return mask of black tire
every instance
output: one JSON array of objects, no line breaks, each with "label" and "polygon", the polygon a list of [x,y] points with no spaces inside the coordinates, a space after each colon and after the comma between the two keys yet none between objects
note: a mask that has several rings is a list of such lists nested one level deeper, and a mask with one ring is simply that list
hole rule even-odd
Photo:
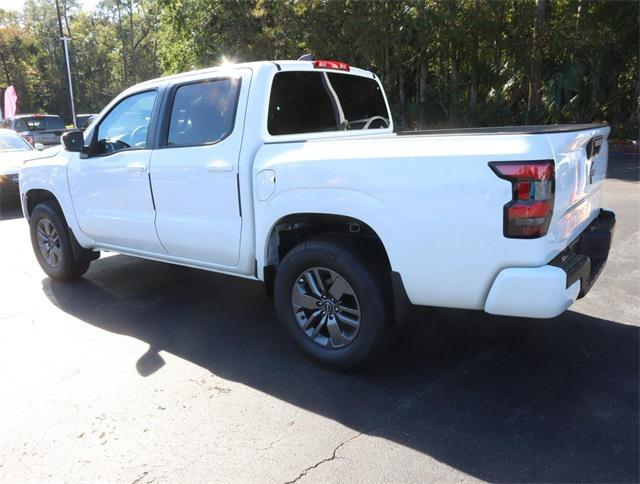
[{"label": "black tire", "polygon": [[[357,247],[340,241],[324,240],[320,239],[307,241],[295,247],[287,254],[278,268],[275,279],[274,292],[275,306],[279,318],[300,348],[308,355],[324,365],[337,369],[352,369],[364,367],[379,357],[390,344],[393,338],[393,326],[388,272],[380,264],[358,255]],[[359,325],[352,340],[342,347],[334,347],[328,336],[325,339],[325,346],[317,342],[309,332],[313,332],[311,328],[305,330],[305,321],[312,320],[304,315],[299,323],[301,307],[292,305],[293,293],[303,283],[306,272],[313,268],[326,268],[326,287],[335,282],[331,275],[332,271],[346,281],[355,296],[356,305],[359,310]],[[342,328],[352,331],[342,324]],[[310,309],[307,313],[316,312]]]},{"label": "black tire", "polygon": [[[83,258],[78,259],[74,257],[72,246],[67,223],[58,205],[54,202],[47,201],[39,204],[34,208],[29,221],[31,241],[34,252],[41,267],[46,274],[53,279],[61,281],[67,281],[79,278],[88,270],[91,260]],[[52,225],[57,236],[54,244],[57,256],[54,264],[48,261],[40,247],[38,229],[48,222]]]}]

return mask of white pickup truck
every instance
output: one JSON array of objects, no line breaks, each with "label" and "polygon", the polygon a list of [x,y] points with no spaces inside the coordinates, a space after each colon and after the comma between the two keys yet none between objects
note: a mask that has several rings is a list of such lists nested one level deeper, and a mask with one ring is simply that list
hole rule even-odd
[{"label": "white pickup truck", "polygon": [[375,74],[335,61],[314,60],[235,64],[180,74],[138,84],[116,97],[84,132],[66,133],[59,153],[25,163],[20,172],[20,192],[35,254],[44,271],[52,278],[66,280],[81,276],[101,251],[110,251],[263,281],[274,297],[277,313],[297,344],[311,356],[330,366],[346,368],[364,364],[383,352],[409,304],[483,310],[491,314],[539,318],[556,317],[589,290],[607,259],[615,221],[614,213],[600,209],[602,187],[607,168],[609,127],[601,125],[537,126],[396,133],[380,79]]}]

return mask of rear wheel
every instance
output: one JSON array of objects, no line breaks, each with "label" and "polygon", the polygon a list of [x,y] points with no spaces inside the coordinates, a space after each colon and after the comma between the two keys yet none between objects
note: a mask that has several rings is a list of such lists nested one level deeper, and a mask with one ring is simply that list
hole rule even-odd
[{"label": "rear wheel", "polygon": [[30,218],[30,230],[32,246],[37,259],[44,272],[53,279],[64,281],[78,278],[88,270],[90,263],[89,259],[82,258],[78,259],[74,256],[67,224],[58,206],[52,202],[42,202],[35,207]]},{"label": "rear wheel", "polygon": [[287,254],[278,268],[275,281],[275,303],[279,317],[302,350],[319,362],[337,368],[353,368],[369,363],[381,354],[390,342],[392,335],[387,277],[384,270],[377,270],[374,263],[367,264],[352,248],[338,242],[319,240],[312,240],[298,245]]}]

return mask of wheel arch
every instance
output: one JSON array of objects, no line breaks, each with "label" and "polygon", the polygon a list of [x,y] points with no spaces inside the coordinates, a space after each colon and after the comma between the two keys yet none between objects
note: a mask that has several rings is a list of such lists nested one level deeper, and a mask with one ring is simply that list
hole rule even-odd
[{"label": "wheel arch", "polygon": [[408,298],[400,273],[393,270],[392,263],[383,239],[375,229],[365,222],[352,216],[326,213],[304,212],[299,212],[282,216],[272,224],[264,245],[263,267],[261,268],[266,291],[269,296],[273,295],[273,289],[276,272],[281,261],[291,249],[300,243],[310,239],[323,236],[328,237],[354,245],[359,252],[363,251],[374,260],[379,260],[388,274],[393,306],[394,318],[397,324],[402,324],[407,320],[411,304]]},{"label": "wheel arch", "polygon": [[22,205],[25,218],[28,222],[36,206],[41,203],[49,201],[53,203],[60,212],[67,226],[68,231],[74,255],[77,259],[82,258],[95,259],[100,254],[97,252],[92,252],[89,248],[82,245],[78,239],[81,237],[84,241],[84,235],[78,227],[71,226],[75,219],[69,217],[64,208],[64,204],[52,191],[41,188],[31,188],[24,192]]},{"label": "wheel arch", "polygon": [[40,203],[47,201],[52,201],[62,210],[60,202],[56,196],[50,191],[46,189],[36,188],[32,188],[25,192],[24,197],[23,209],[26,220],[29,220],[35,207]]},{"label": "wheel arch", "polygon": [[391,263],[387,249],[381,236],[373,227],[357,217],[342,214],[318,212],[297,212],[287,214],[280,217],[272,223],[262,245],[262,261],[258,261],[258,271],[262,271],[262,277],[268,294],[272,293],[274,279],[279,265],[289,251],[299,244],[307,240],[320,237],[330,238],[354,246],[359,251],[364,251],[384,265],[386,271],[391,271]]},{"label": "wheel arch", "polygon": [[296,245],[305,240],[322,235],[333,235],[337,237],[365,238],[379,245],[386,263],[391,267],[388,251],[381,236],[371,225],[356,217],[342,214],[318,212],[297,212],[281,216],[271,224],[263,244],[263,259],[264,266],[275,265]]}]

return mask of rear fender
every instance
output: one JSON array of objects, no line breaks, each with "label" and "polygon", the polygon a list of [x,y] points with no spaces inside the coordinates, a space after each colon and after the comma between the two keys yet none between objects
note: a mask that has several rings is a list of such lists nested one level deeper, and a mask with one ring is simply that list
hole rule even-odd
[{"label": "rear fender", "polygon": [[381,240],[387,253],[393,270],[396,254],[392,251],[399,246],[391,242],[393,237],[399,236],[400,232],[387,208],[379,200],[372,196],[359,191],[340,189],[328,189],[324,188],[310,189],[306,188],[283,191],[279,193],[264,204],[259,204],[256,208],[256,247],[261,248],[256,253],[258,277],[263,279],[263,269],[267,262],[268,246],[271,234],[279,220],[287,216],[298,214],[318,214],[344,216],[356,219],[366,224],[374,230]]}]

